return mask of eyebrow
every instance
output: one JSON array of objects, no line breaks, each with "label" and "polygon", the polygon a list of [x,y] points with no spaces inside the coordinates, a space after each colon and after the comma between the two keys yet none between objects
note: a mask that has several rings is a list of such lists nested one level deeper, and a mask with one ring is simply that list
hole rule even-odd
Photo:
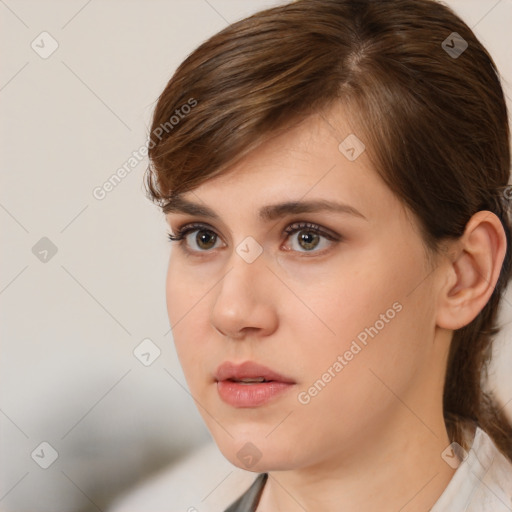
[{"label": "eyebrow", "polygon": [[[338,213],[343,213],[368,220],[364,215],[355,208],[347,204],[320,199],[304,201],[303,200],[289,201],[265,206],[259,209],[259,217],[264,221],[272,221],[278,218],[292,214],[313,213],[323,211],[328,211]],[[168,203],[163,207],[163,214],[174,213],[181,213],[210,218],[220,220],[219,215],[212,209],[204,205],[187,200],[178,194],[170,199]]]}]

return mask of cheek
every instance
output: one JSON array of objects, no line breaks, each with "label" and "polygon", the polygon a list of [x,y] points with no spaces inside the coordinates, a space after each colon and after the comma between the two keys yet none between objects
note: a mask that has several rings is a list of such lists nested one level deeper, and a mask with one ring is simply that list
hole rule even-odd
[{"label": "cheek", "polygon": [[[390,389],[399,392],[407,387],[414,377],[414,365],[411,360],[411,353],[402,349],[402,340],[407,341],[408,319],[404,316],[407,312],[402,305],[395,302],[387,309],[370,304],[364,309],[359,309],[358,304],[350,304],[336,316],[334,307],[331,326],[336,330],[336,335],[328,334],[321,336],[314,337],[314,329],[304,330],[302,336],[303,347],[299,359],[304,366],[300,386],[295,397],[302,424],[306,424],[318,429],[327,438],[352,438],[361,429],[373,425],[377,418],[381,418],[399,404]],[[381,309],[388,323],[379,316]]]},{"label": "cheek", "polygon": [[205,319],[208,319],[207,303],[206,296],[210,287],[200,284],[205,282],[194,278],[176,263],[171,262],[168,269],[166,281],[166,296],[167,310],[174,343],[183,370],[188,379],[189,370],[196,365],[202,366],[201,362],[204,358],[204,347],[200,346],[206,339],[204,332]]},{"label": "cheek", "polygon": [[422,313],[421,304],[429,298],[421,297],[421,289],[411,295],[412,285],[418,282],[417,272],[414,268],[404,269],[396,259],[391,265],[389,259],[361,259],[360,266],[347,273],[344,269],[329,273],[329,279],[319,280],[315,286],[310,286],[304,301],[307,308],[295,302],[287,307],[285,323],[294,326],[293,338],[300,341],[294,349],[302,354],[300,358],[305,366],[306,379],[302,384],[308,386],[320,379],[321,383],[349,379],[354,382],[369,379],[368,385],[375,385],[377,379],[369,370],[388,372],[392,380],[398,362],[409,370],[412,359],[421,357],[421,351],[417,350],[422,341],[420,332],[428,333],[428,315]]},{"label": "cheek", "polygon": [[311,340],[312,348],[331,346],[336,349],[342,349],[345,343],[379,319],[379,315],[390,309],[399,296],[396,290],[396,281],[393,288],[389,284],[395,280],[386,275],[386,269],[376,264],[368,265],[363,263],[357,267],[350,268],[342,264],[332,267],[323,275],[304,276],[297,273],[290,287],[294,290],[303,290],[298,296],[300,301],[292,297],[282,303],[288,303],[288,319],[285,323],[300,325],[305,338]]},{"label": "cheek", "polygon": [[187,317],[197,315],[197,310],[200,310],[201,300],[207,295],[209,288],[209,282],[194,274],[187,266],[182,264],[179,257],[170,260],[167,272],[166,281],[166,301],[168,314],[171,326],[182,324]]}]

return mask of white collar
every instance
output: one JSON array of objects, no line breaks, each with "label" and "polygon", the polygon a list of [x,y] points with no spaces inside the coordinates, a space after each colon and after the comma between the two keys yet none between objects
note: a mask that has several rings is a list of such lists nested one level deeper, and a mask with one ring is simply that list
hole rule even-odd
[{"label": "white collar", "polygon": [[456,470],[451,480],[433,507],[430,512],[512,512],[512,464],[498,449],[488,434],[477,426],[472,446],[467,456]]}]

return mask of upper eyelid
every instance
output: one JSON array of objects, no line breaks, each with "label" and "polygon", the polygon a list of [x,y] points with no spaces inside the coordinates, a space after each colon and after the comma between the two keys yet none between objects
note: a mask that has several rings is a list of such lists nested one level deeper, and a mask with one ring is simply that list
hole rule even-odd
[{"label": "upper eyelid", "polygon": [[[296,230],[305,229],[309,229],[320,232],[333,236],[339,236],[332,230],[314,222],[308,221],[294,221],[286,225],[286,226],[282,231],[283,234],[288,232],[292,233]],[[176,233],[183,233],[189,231],[201,230],[201,228],[214,232],[218,236],[220,236],[216,229],[208,223],[200,222],[188,222],[181,225],[176,228]]]},{"label": "upper eyelid", "polygon": [[193,222],[191,223],[186,223],[178,227],[178,231],[183,231],[187,229],[197,229],[202,228],[211,229],[213,230],[214,228],[208,224],[197,222]]},{"label": "upper eyelid", "polygon": [[313,222],[305,221],[296,221],[287,225],[283,232],[284,233],[288,233],[289,235],[301,230],[308,230],[315,231],[323,236],[327,238],[334,239],[340,239],[343,237],[334,231],[319,224]]},{"label": "upper eyelid", "polygon": [[212,226],[206,223],[198,222],[189,222],[181,225],[177,227],[174,231],[177,233],[183,233],[189,231],[193,231],[202,229],[211,231],[218,235],[216,229]]}]

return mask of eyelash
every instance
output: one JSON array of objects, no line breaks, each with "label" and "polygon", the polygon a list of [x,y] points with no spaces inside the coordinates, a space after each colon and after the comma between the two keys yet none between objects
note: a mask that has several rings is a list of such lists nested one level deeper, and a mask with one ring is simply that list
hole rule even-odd
[{"label": "eyelash", "polygon": [[[326,230],[319,226],[319,225],[307,222],[296,222],[289,225],[283,232],[287,239],[297,232],[306,230],[316,234],[334,242],[339,242],[344,238],[340,235],[337,235]],[[177,229],[176,234],[168,233],[169,242],[177,242],[181,245],[185,240],[186,236],[192,232],[197,231],[204,231],[209,232],[220,238],[210,226],[206,224],[196,223],[187,224]],[[205,253],[210,251],[200,251]],[[199,251],[191,251],[195,253]]]}]

